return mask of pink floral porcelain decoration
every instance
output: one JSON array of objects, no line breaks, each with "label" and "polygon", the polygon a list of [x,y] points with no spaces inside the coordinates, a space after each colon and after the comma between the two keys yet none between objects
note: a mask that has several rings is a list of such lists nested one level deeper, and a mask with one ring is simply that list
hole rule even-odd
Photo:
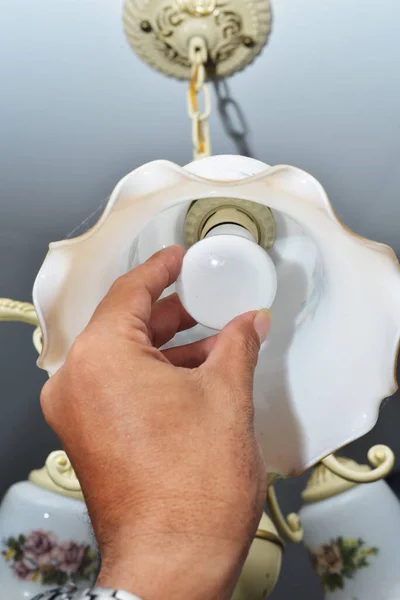
[{"label": "pink floral porcelain decoration", "polygon": [[81,544],[71,541],[60,542],[51,531],[35,530],[25,535],[21,534],[11,537],[4,541],[2,555],[18,579],[25,581],[30,581],[44,585],[54,584],[62,585],[71,579],[75,582],[86,581],[90,583],[97,572],[98,564],[98,555],[89,545]]}]

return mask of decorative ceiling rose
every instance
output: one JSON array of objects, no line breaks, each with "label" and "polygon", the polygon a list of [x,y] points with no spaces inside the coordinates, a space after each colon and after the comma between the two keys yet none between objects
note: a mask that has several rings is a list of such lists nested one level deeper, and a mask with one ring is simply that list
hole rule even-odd
[{"label": "decorative ceiling rose", "polygon": [[143,61],[164,74],[180,79],[191,79],[191,64],[189,53],[189,40],[198,35],[206,40],[208,51],[210,69],[216,77],[225,77],[241,70],[252,62],[266,44],[271,27],[272,14],[269,0],[176,0],[126,0],[124,6],[123,19],[126,36],[132,48]]},{"label": "decorative ceiling rose", "polygon": [[[43,333],[43,348],[38,365],[52,374],[61,366],[72,343],[88,322],[96,307],[116,278],[142,262],[162,247],[175,243],[184,244],[184,222],[192,201],[213,198],[230,198],[258,203],[271,209],[275,225],[275,240],[268,253],[276,271],[277,291],[272,308],[273,318],[269,338],[262,348],[255,376],[254,398],[256,430],[269,470],[287,476],[300,473],[336,450],[369,431],[376,422],[381,401],[396,391],[394,371],[400,334],[400,274],[398,261],[391,248],[356,236],[338,220],[320,183],[305,171],[289,166],[270,167],[256,160],[237,156],[214,156],[193,163],[184,168],[166,161],[156,161],[138,168],[118,183],[101,218],[95,226],[80,237],[53,243],[35,282],[34,301]],[[172,344],[187,343],[211,334],[205,327],[199,327],[176,335]],[[222,308],[230,309],[228,296]],[[237,291],[244,283],[237,280]]]}]

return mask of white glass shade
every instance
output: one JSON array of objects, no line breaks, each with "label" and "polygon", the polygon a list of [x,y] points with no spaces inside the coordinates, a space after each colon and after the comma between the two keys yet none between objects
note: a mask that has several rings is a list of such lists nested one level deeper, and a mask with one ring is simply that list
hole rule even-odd
[{"label": "white glass shade", "polygon": [[375,483],[361,484],[336,496],[304,506],[299,514],[304,530],[304,542],[309,550],[313,565],[325,589],[326,600],[399,600],[400,594],[399,551],[400,529],[400,503],[387,484],[383,480]]},{"label": "white glass shade", "polygon": [[93,586],[97,574],[98,564],[96,547],[85,504],[79,500],[68,498],[42,488],[33,483],[26,481],[13,485],[8,491],[0,507],[0,541],[2,545],[0,556],[0,600],[29,600],[41,592],[56,588],[72,574],[80,590]]},{"label": "white glass shade", "polygon": [[[183,225],[187,210],[193,200],[217,197],[244,199],[271,207],[276,225],[276,240],[269,254],[274,264],[277,277],[277,293],[272,306],[273,319],[269,337],[261,352],[255,378],[254,396],[257,435],[270,470],[289,475],[303,471],[331,452],[366,433],[375,424],[382,399],[393,394],[396,388],[394,373],[400,330],[400,276],[398,262],[391,248],[357,237],[339,222],[321,185],[309,174],[290,166],[270,167],[253,159],[236,156],[217,156],[198,161],[184,168],[165,161],[152,162],[133,171],[117,185],[99,222],[81,237],[53,243],[36,279],[33,295],[44,336],[43,350],[38,364],[52,375],[61,366],[72,343],[88,322],[94,310],[116,278],[146,259],[157,250],[174,243],[184,244]],[[171,344],[186,343],[210,334],[210,330],[199,326],[190,331],[178,334]]]}]

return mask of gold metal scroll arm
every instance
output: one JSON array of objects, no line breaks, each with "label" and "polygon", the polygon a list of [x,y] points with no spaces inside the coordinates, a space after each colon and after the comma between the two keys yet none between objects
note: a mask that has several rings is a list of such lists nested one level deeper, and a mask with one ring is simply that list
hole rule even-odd
[{"label": "gold metal scroll arm", "polygon": [[33,325],[38,325],[38,318],[34,306],[30,303],[17,301],[6,298],[0,298],[0,321],[15,321],[24,322]]},{"label": "gold metal scroll arm", "polygon": [[303,529],[298,515],[294,513],[289,514],[286,520],[281,510],[278,502],[273,484],[270,484],[267,493],[267,505],[274,523],[278,530],[285,539],[293,543],[300,543],[303,538]]},{"label": "gold metal scroll arm", "polygon": [[[50,480],[57,486],[74,497],[81,498],[81,488],[79,482],[68,458],[64,451],[56,451],[51,453],[47,459],[45,469]],[[36,326],[33,335],[33,344],[40,354],[42,347],[42,334],[37,315],[34,306],[30,303],[17,301],[5,298],[0,298],[0,321],[4,321],[22,322]],[[43,475],[38,471],[31,474],[34,479],[40,477],[39,485],[43,485]]]},{"label": "gold metal scroll arm", "polygon": [[81,487],[74,470],[68,457],[64,451],[59,450],[51,453],[47,458],[45,466],[48,474],[51,479],[56,485],[65,490],[75,492],[81,492]]},{"label": "gold metal scroll arm", "polygon": [[17,322],[23,322],[31,325],[36,326],[33,335],[33,343],[39,354],[42,348],[42,336],[37,315],[33,304],[26,302],[21,302],[6,298],[0,298],[0,321]]},{"label": "gold metal scroll arm", "polygon": [[375,482],[386,477],[390,472],[394,466],[395,458],[394,454],[390,448],[384,445],[376,445],[371,447],[368,453],[368,460],[375,468],[369,471],[362,472],[353,470],[338,461],[333,454],[325,458],[320,462],[330,471],[336,475],[348,481],[356,483],[368,483]]}]

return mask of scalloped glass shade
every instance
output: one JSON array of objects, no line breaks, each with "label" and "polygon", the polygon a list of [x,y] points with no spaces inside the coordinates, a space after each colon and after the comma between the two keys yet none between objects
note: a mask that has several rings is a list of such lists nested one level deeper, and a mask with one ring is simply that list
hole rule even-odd
[{"label": "scalloped glass shade", "polygon": [[[261,352],[255,378],[254,396],[257,434],[269,469],[287,476],[301,472],[331,452],[366,433],[375,424],[381,401],[394,393],[396,386],[394,374],[400,330],[400,275],[398,262],[391,248],[357,237],[339,222],[321,185],[309,174],[290,166],[270,167],[256,160],[237,156],[217,156],[198,161],[184,168],[165,161],[156,161],[138,168],[118,183],[101,218],[95,226],[80,237],[52,243],[34,286],[34,302],[43,330],[44,344],[38,365],[52,374],[61,366],[70,347],[115,279],[163,247],[175,243],[184,245],[183,224],[187,210],[193,200],[214,197],[239,198],[266,205],[272,209],[276,225],[276,240],[269,254],[276,269],[277,291],[272,307],[273,318],[270,335]],[[178,334],[171,344],[188,343],[211,333],[200,325],[192,330]]]}]

